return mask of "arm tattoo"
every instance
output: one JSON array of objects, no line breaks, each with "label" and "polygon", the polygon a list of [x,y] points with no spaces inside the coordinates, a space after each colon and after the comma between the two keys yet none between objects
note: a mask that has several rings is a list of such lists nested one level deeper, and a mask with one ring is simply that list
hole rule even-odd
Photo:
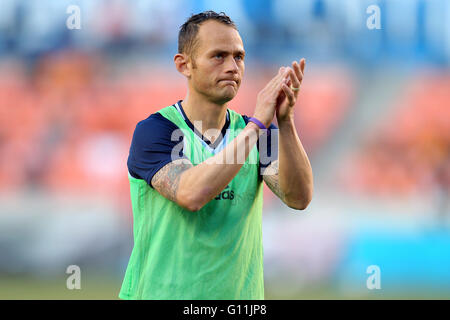
[{"label": "arm tattoo", "polygon": [[191,163],[186,159],[178,159],[163,166],[153,177],[151,181],[153,187],[162,195],[166,198],[172,201],[176,201],[176,197],[178,189],[181,174],[185,171],[193,167],[192,163]]},{"label": "arm tattoo", "polygon": [[280,198],[284,203],[285,199],[285,195],[281,189],[281,188],[279,184],[279,160],[274,160],[263,172],[263,179],[272,192],[276,194],[278,198]]}]

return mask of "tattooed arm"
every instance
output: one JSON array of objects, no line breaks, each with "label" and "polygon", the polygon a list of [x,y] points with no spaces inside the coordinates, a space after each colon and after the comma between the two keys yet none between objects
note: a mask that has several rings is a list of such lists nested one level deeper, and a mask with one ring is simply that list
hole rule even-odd
[{"label": "tattooed arm", "polygon": [[263,174],[263,179],[271,191],[280,199],[284,202],[285,202],[285,196],[279,185],[279,160],[274,160],[269,166],[264,169]]},{"label": "tattooed arm", "polygon": [[308,206],[312,198],[313,188],[313,181],[312,170],[308,158],[297,134],[293,122],[286,124],[280,124],[279,137],[279,150],[278,159],[272,162],[263,172],[263,179],[271,190],[288,206],[293,209],[302,210]]},{"label": "tattooed arm", "polygon": [[240,134],[220,152],[214,156],[195,166],[186,159],[179,159],[169,163],[160,169],[153,177],[151,181],[153,187],[162,195],[168,199],[175,202],[184,208],[190,211],[198,211],[207,203],[219,194],[240,170],[243,164],[238,161],[227,161],[227,155],[231,154],[238,155],[237,149],[244,150],[245,158],[247,158],[250,151],[256,144],[260,131],[257,125],[253,123],[249,123]]},{"label": "tattooed arm", "polygon": [[263,179],[271,191],[281,200],[288,206],[293,209],[304,209],[304,207],[300,206],[294,202],[289,200],[286,196],[281,187],[279,181],[279,160],[274,160],[268,167],[264,169],[263,173]]},{"label": "tattooed arm", "polygon": [[167,164],[158,171],[153,177],[151,181],[154,188],[162,195],[166,198],[172,201],[176,201],[177,197],[177,193],[181,176],[183,172],[193,167],[192,163],[185,159],[179,159],[174,161]]}]

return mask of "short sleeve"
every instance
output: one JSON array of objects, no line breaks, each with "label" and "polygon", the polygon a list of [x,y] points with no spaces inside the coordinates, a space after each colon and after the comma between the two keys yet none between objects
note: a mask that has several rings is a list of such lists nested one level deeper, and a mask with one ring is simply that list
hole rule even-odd
[{"label": "short sleeve", "polygon": [[157,112],[146,119],[138,123],[135,129],[131,143],[127,165],[129,173],[132,177],[145,180],[153,188],[151,181],[154,175],[164,166],[168,163],[180,158],[184,158],[182,147],[183,145],[183,137],[179,129],[180,134],[176,134],[172,135],[178,128],[175,124]]}]

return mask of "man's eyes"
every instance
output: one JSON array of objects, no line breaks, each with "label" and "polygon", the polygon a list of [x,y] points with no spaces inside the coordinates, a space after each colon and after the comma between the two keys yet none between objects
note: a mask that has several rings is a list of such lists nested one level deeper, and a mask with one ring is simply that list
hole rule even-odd
[{"label": "man's eyes", "polygon": [[[213,57],[217,59],[222,59],[226,56],[222,53],[218,53],[220,54],[217,54]],[[235,55],[235,59],[239,61],[243,60],[245,58],[241,55],[237,55],[236,57]]]}]

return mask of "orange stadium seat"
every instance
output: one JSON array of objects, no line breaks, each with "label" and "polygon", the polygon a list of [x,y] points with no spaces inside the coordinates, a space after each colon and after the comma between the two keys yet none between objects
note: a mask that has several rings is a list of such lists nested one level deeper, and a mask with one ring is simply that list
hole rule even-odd
[{"label": "orange stadium seat", "polygon": [[389,117],[389,121],[376,128],[370,139],[354,157],[348,161],[347,165],[340,174],[342,181],[348,189],[357,192],[395,196],[400,194],[409,195],[420,192],[431,191],[441,170],[447,166],[450,155],[450,94],[450,79],[449,75],[433,74],[429,73],[414,77],[403,94],[395,104],[392,113]]},{"label": "orange stadium seat", "polygon": [[[161,67],[155,67],[130,70],[110,76],[110,66],[93,56],[65,52],[43,58],[36,66],[31,78],[26,75],[25,68],[19,64],[0,72],[0,138],[0,149],[2,153],[0,160],[0,188],[24,187],[31,182],[55,192],[94,192],[109,195],[126,200],[129,190],[126,165],[129,145],[136,124],[161,108],[184,98],[186,93],[185,79],[175,72],[169,73]],[[349,75],[344,87],[331,76],[334,72],[319,71],[312,72],[304,83],[296,113],[296,120],[302,139],[310,149],[318,148],[331,134],[348,107],[352,92],[352,83]],[[273,70],[261,66],[256,72],[247,74],[240,91],[229,107],[242,114],[252,115],[258,93],[272,76]],[[265,204],[271,203],[275,196],[269,189],[264,188]],[[109,159],[107,164],[98,163],[102,159]],[[346,72],[340,72],[340,81]]]}]

